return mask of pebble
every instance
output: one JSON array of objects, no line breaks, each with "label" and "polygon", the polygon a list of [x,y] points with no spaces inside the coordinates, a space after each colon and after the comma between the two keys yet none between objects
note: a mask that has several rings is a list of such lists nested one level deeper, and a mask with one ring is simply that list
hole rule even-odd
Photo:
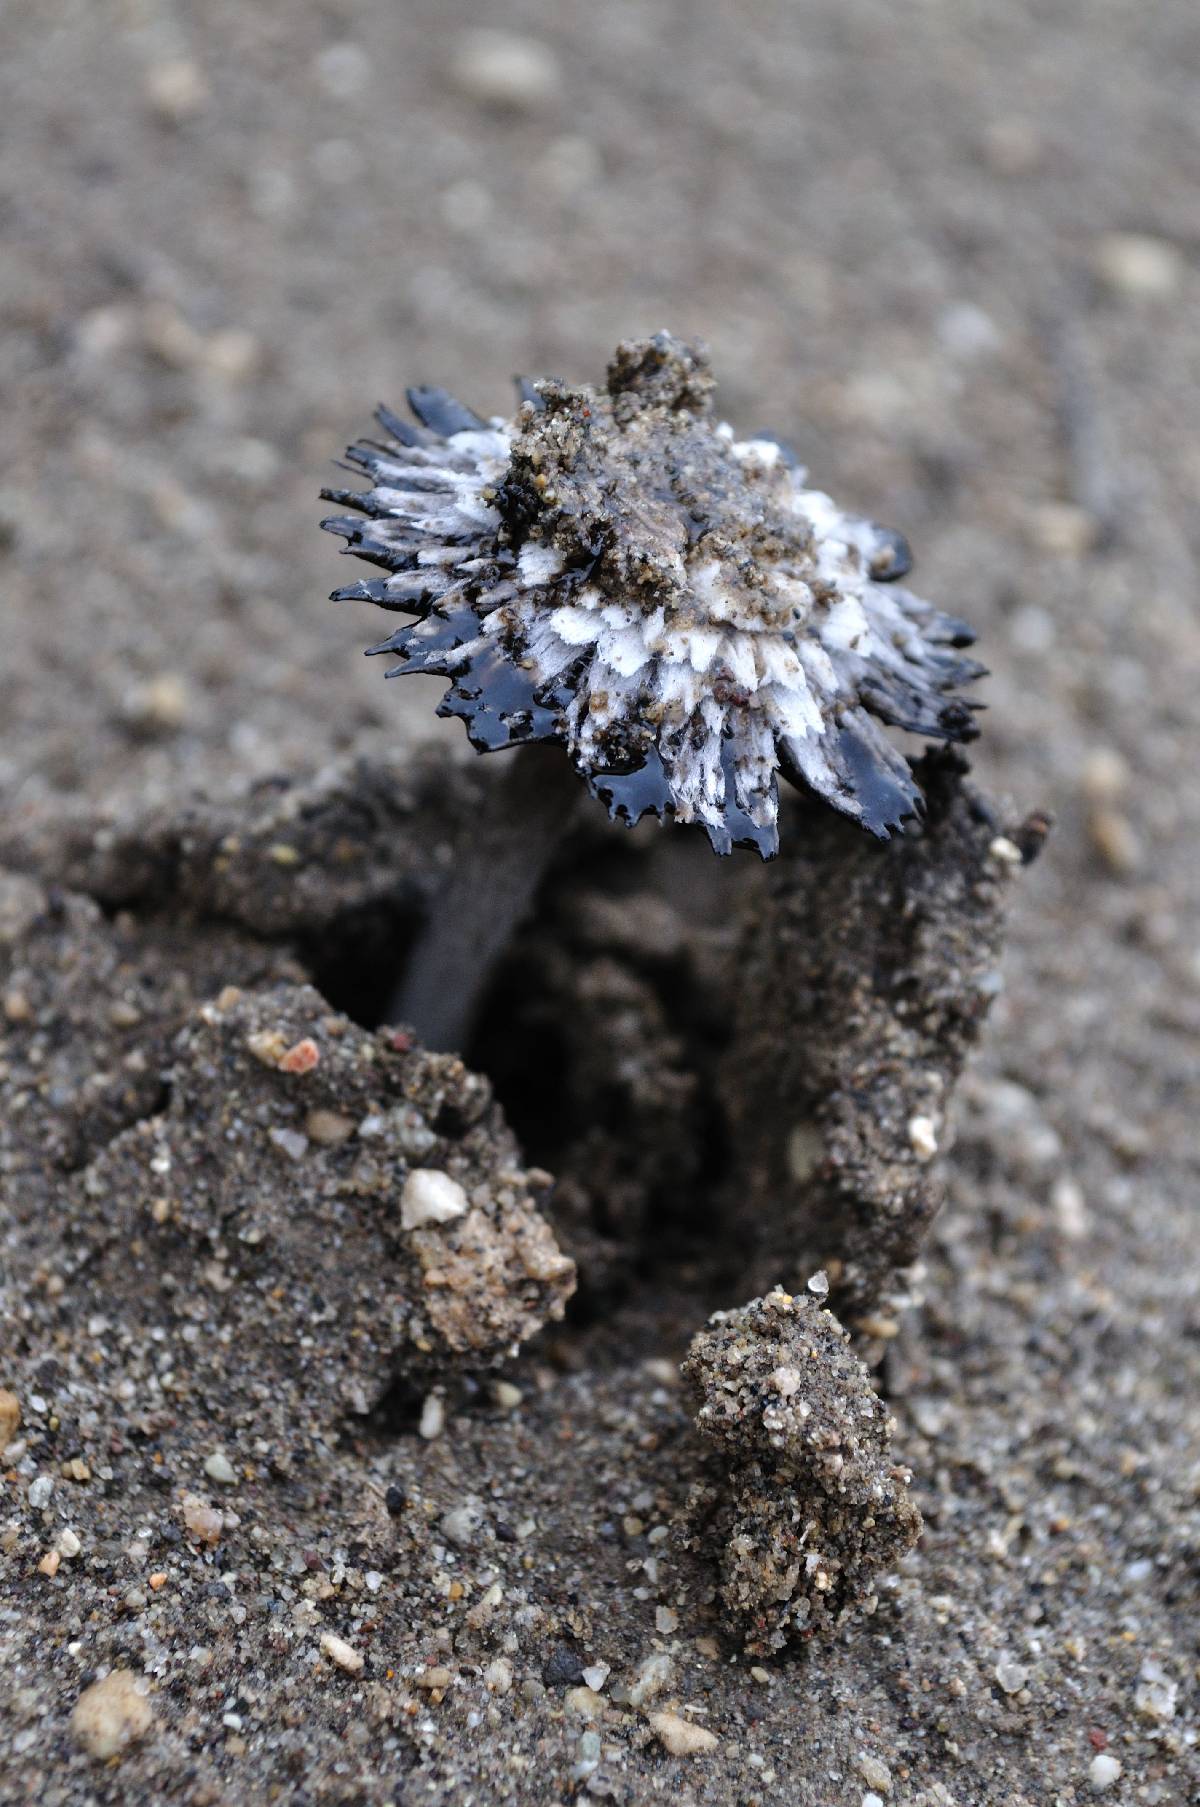
[{"label": "pebble", "polygon": [[540,41],[514,32],[481,29],[464,33],[455,45],[450,68],[451,82],[464,97],[499,110],[530,114],[543,110],[553,99],[561,83],[561,68],[555,54]]},{"label": "pebble", "polygon": [[173,58],[152,66],[145,77],[144,92],[150,108],[165,123],[179,125],[201,113],[210,101],[210,90],[203,72],[195,62],[184,58]]},{"label": "pebble", "polygon": [[1139,1683],[1135,1691],[1135,1708],[1142,1717],[1158,1722],[1169,1722],[1175,1718],[1178,1684],[1170,1679],[1162,1665],[1155,1658],[1147,1658],[1142,1664]]},{"label": "pebble", "polygon": [[873,1791],[868,1791],[862,1795],[860,1807],[884,1807],[882,1797]]},{"label": "pebble", "polygon": [[57,1574],[61,1560],[60,1552],[56,1549],[47,1552],[37,1564],[38,1572],[49,1578],[53,1578]]},{"label": "pebble", "polygon": [[1175,294],[1183,278],[1184,262],[1179,250],[1167,240],[1147,234],[1116,232],[1103,235],[1096,244],[1093,256],[1093,267],[1099,279],[1115,294],[1133,300],[1163,299]]},{"label": "pebble", "polygon": [[1020,849],[1012,839],[1006,836],[998,836],[989,844],[988,853],[990,858],[1002,865],[1018,866],[1024,862]]},{"label": "pebble", "polygon": [[324,1146],[336,1146],[347,1140],[354,1134],[356,1125],[353,1119],[341,1113],[326,1109],[316,1108],[308,1112],[304,1122],[305,1132],[310,1140]]},{"label": "pebble", "polygon": [[513,1679],[513,1671],[507,1660],[501,1657],[488,1664],[483,1673],[484,1686],[492,1693],[503,1696],[511,1690]]},{"label": "pebble", "polygon": [[1003,1660],[997,1664],[995,1672],[996,1678],[1003,1691],[1008,1694],[1016,1694],[1027,1685],[1029,1674],[1028,1670],[1019,1664],[1008,1660]]},{"label": "pebble", "polygon": [[1099,1753],[1093,1759],[1089,1767],[1089,1780],[1093,1789],[1097,1793],[1105,1792],[1118,1779],[1122,1772],[1122,1766],[1119,1760],[1107,1753]]},{"label": "pebble", "polygon": [[185,1492],[179,1505],[187,1532],[198,1542],[214,1547],[220,1539],[224,1523],[222,1514],[197,1495]]},{"label": "pebble", "polygon": [[61,1555],[66,1558],[71,1559],[79,1555],[82,1547],[81,1541],[76,1533],[69,1528],[65,1528],[60,1534],[57,1547]]},{"label": "pebble", "polygon": [[1109,870],[1116,876],[1125,876],[1136,870],[1141,861],[1141,849],[1137,835],[1128,817],[1116,809],[1105,806],[1096,806],[1088,817],[1088,834],[1093,847]]},{"label": "pebble", "polygon": [[583,1665],[579,1654],[573,1645],[565,1642],[555,1646],[543,1666],[542,1679],[547,1687],[575,1686],[583,1682]]},{"label": "pebble", "polygon": [[611,1672],[610,1666],[602,1661],[584,1667],[582,1671],[583,1680],[587,1687],[595,1692],[601,1691]]},{"label": "pebble", "polygon": [[635,1707],[640,1708],[658,1695],[672,1680],[674,1673],[674,1661],[667,1653],[654,1653],[642,1662],[628,1690],[628,1701]]},{"label": "pebble", "polygon": [[1050,1194],[1050,1200],[1059,1232],[1067,1241],[1082,1241],[1090,1232],[1090,1218],[1084,1193],[1078,1182],[1071,1175],[1064,1175],[1055,1181]]},{"label": "pebble", "polygon": [[223,1485],[232,1486],[237,1484],[238,1478],[235,1470],[224,1452],[216,1451],[204,1461],[204,1472],[213,1480]]},{"label": "pebble", "polygon": [[926,1162],[932,1160],[938,1151],[938,1144],[934,1122],[929,1116],[917,1115],[910,1120],[908,1126],[908,1138],[914,1153],[919,1161]]},{"label": "pebble", "polygon": [[435,1393],[431,1393],[424,1399],[419,1422],[419,1433],[425,1440],[433,1440],[441,1434],[445,1425],[445,1405],[441,1397]]},{"label": "pebble", "polygon": [[505,1380],[496,1380],[491,1383],[490,1392],[494,1404],[502,1411],[511,1412],[518,1408],[523,1402],[523,1391],[513,1383]]},{"label": "pebble", "polygon": [[606,1704],[601,1695],[584,1685],[568,1689],[563,1696],[564,1709],[578,1717],[595,1720],[603,1717],[607,1710]]},{"label": "pebble", "polygon": [[830,1289],[830,1283],[826,1271],[822,1269],[817,1271],[810,1276],[807,1282],[807,1291],[815,1297],[822,1300],[828,1297]]},{"label": "pebble", "polygon": [[573,1773],[579,1780],[584,1780],[598,1768],[603,1752],[603,1747],[599,1734],[590,1730],[581,1737],[579,1747],[579,1760]]},{"label": "pebble", "polygon": [[21,1412],[19,1400],[13,1392],[7,1389],[0,1388],[0,1452],[13,1440],[21,1422]]},{"label": "pebble", "polygon": [[868,1754],[861,1753],[856,1760],[856,1766],[861,1777],[868,1787],[881,1795],[890,1794],[892,1780],[890,1771],[887,1765],[879,1759]]},{"label": "pebble", "polygon": [[246,1046],[251,1055],[263,1065],[273,1068],[277,1068],[282,1057],[287,1050],[288,1044],[286,1036],[279,1029],[262,1029],[250,1033],[246,1038]]},{"label": "pebble", "polygon": [[476,1539],[483,1517],[483,1511],[478,1502],[468,1500],[447,1512],[441,1519],[439,1528],[448,1541],[460,1548],[467,1547]]},{"label": "pebble", "polygon": [[287,1050],[279,1060],[279,1069],[283,1072],[295,1075],[305,1074],[313,1070],[319,1064],[320,1056],[319,1048],[312,1038],[303,1038]]},{"label": "pebble", "polygon": [[414,1685],[423,1691],[443,1693],[453,1685],[454,1676],[451,1670],[443,1666],[433,1666],[424,1670],[415,1677]]},{"label": "pebble", "polygon": [[119,1669],[88,1687],[80,1696],[72,1713],[71,1728],[74,1737],[93,1758],[102,1762],[119,1756],[132,1744],[147,1735],[153,1723],[152,1709],[138,1677],[131,1671]]},{"label": "pebble", "polygon": [[132,686],[124,695],[121,706],[122,717],[129,726],[145,734],[172,733],[184,725],[190,710],[190,693],[185,679],[177,673],[163,673]]},{"label": "pebble", "polygon": [[28,1491],[28,1504],[35,1510],[43,1510],[48,1506],[53,1492],[54,1484],[53,1477],[46,1475],[40,1475],[31,1482]]},{"label": "pebble", "polygon": [[452,1221],[465,1214],[468,1208],[467,1194],[462,1186],[443,1171],[435,1169],[416,1169],[408,1175],[401,1192],[400,1203],[402,1228],[411,1231],[431,1223],[441,1224]]},{"label": "pebble", "polygon": [[670,1755],[680,1757],[706,1754],[717,1748],[720,1739],[712,1731],[670,1711],[660,1711],[649,1715],[649,1724],[660,1742]]},{"label": "pebble", "polygon": [[347,1642],[332,1632],[324,1632],[320,1638],[319,1647],[322,1654],[339,1667],[351,1674],[361,1674],[365,1664],[365,1658]]},{"label": "pebble", "polygon": [[267,1136],[274,1146],[290,1160],[299,1161],[304,1155],[308,1147],[308,1137],[301,1133],[287,1128],[270,1128]]}]

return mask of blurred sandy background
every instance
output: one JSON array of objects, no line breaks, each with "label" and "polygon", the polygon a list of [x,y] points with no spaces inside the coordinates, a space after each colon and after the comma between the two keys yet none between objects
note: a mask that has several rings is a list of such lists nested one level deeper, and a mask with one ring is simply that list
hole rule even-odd
[{"label": "blurred sandy background", "polygon": [[[1102,787],[1127,764],[1163,778],[1181,757],[1182,718],[1147,732],[1167,689],[1188,710],[1199,651],[1193,613],[1200,486],[1200,16],[1188,1],[1074,0],[989,6],[978,0],[543,4],[160,4],[155,0],[8,4],[0,13],[3,407],[0,783],[23,803],[52,791],[143,792],[181,774],[208,782],[318,759],[331,747],[374,746],[431,717],[432,689],[387,687],[359,654],[375,623],[324,598],[350,572],[317,529],[317,492],[343,442],[410,381],[444,382],[485,411],[508,409],[511,371],[597,378],[616,338],[664,327],[710,341],[730,417],[792,435],[818,481],[910,533],[926,593],[979,621],[994,677],[984,759],[1027,804],[1077,792],[1098,749]],[[1139,799],[1168,839],[1179,829],[1174,784]]]}]

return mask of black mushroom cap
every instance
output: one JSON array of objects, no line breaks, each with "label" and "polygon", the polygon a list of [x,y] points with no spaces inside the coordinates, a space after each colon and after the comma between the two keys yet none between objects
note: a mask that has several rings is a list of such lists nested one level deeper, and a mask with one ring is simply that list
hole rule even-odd
[{"label": "black mushroom cap", "polygon": [[398,656],[387,676],[430,672],[452,680],[437,713],[462,718],[478,751],[557,739],[592,792],[629,825],[648,812],[702,825],[718,853],[746,844],[768,857],[778,850],[777,774],[806,786],[883,839],[922,806],[912,769],[883,726],[958,742],[974,736],[973,705],[955,693],[984,669],[961,652],[974,638],[966,624],[933,608],[902,585],[912,554],[901,535],[841,512],[827,495],[805,487],[806,476],[791,449],[764,433],[741,441],[709,411],[713,381],[704,352],[663,334],[618,346],[604,390],[520,379],[515,417],[485,421],[440,388],[408,390],[416,427],[379,408],[385,441],[360,440],[346,454],[371,487],[322,493],[359,512],[322,523],[387,575],[333,592],[416,617],[369,651]]}]

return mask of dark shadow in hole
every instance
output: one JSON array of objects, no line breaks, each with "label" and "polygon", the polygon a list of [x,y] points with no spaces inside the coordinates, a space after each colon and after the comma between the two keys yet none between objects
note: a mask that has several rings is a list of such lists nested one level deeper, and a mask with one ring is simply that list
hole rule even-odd
[{"label": "dark shadow in hole", "polygon": [[667,1035],[683,1044],[681,1068],[697,1075],[697,1094],[683,1124],[676,1118],[666,1133],[685,1136],[692,1155],[685,1174],[648,1183],[642,1219],[633,1234],[610,1217],[602,1189],[592,1188],[587,1235],[609,1251],[593,1268],[584,1248],[574,1248],[569,1222],[557,1225],[566,1247],[580,1260],[578,1289],[568,1308],[567,1326],[579,1331],[609,1318],[635,1293],[651,1296],[664,1281],[721,1300],[714,1264],[734,1271],[743,1258],[740,1252],[720,1251],[719,1210],[729,1163],[729,1133],[718,1095],[717,1073],[731,1031],[727,1002],[699,982],[688,950],[623,949],[606,956],[580,932],[572,901],[587,892],[636,902],[651,892],[669,896],[685,920],[692,917],[690,846],[677,838],[678,859],[652,826],[647,832],[582,840],[544,886],[532,928],[516,938],[484,997],[467,1064],[488,1074],[528,1161],[589,1189],[584,1144],[599,1135],[611,1150],[610,1179],[618,1186],[655,1166],[654,1121],[630,1109],[629,1080],[619,1069],[627,1050],[614,1042],[608,1072],[595,1073],[597,1046],[588,1047],[589,1084],[578,1081],[579,1027],[568,1018],[572,982],[587,983],[588,963],[610,957],[651,987],[666,1021]]},{"label": "dark shadow in hole", "polygon": [[408,951],[423,923],[420,911],[414,906],[390,908],[373,903],[339,918],[330,928],[303,941],[297,950],[314,985],[334,1009],[370,1031],[382,1026],[404,970]]}]

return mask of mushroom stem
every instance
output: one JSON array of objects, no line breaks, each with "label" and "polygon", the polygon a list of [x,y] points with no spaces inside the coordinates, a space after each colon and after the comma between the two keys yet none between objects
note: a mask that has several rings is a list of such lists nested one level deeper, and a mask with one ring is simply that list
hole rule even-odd
[{"label": "mushroom stem", "polygon": [[513,752],[469,843],[457,849],[449,880],[410,949],[405,971],[390,1004],[386,1020],[411,1025],[427,1050],[460,1053],[467,1043],[498,958],[528,912],[581,793],[576,775],[559,750],[530,746]]}]

